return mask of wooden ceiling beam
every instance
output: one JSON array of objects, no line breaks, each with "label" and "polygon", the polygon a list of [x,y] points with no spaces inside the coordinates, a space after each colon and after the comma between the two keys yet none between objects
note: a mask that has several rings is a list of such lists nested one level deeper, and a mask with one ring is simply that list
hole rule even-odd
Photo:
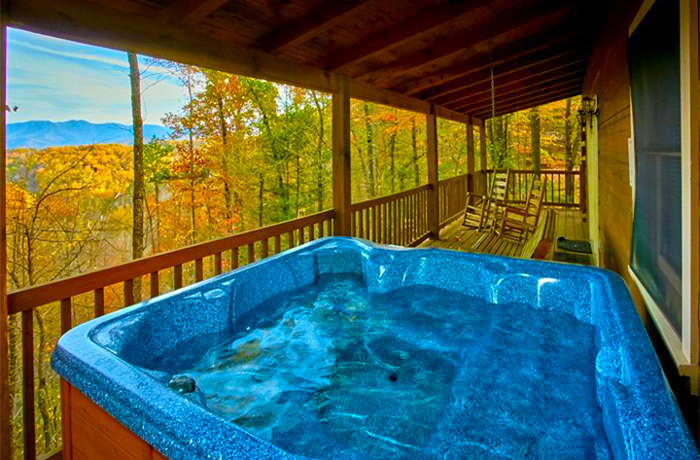
[{"label": "wooden ceiling beam", "polygon": [[[527,8],[524,12],[520,10],[500,19],[495,23],[490,23],[473,30],[467,30],[458,37],[447,37],[440,39],[427,48],[411,55],[399,59],[389,64],[370,71],[374,74],[381,74],[390,78],[400,73],[412,71],[460,52],[475,45],[497,36],[511,33],[523,27],[533,27],[546,21],[553,16],[561,16],[571,11],[574,7],[569,4],[561,7],[561,2],[553,0],[547,0],[534,7]],[[362,74],[353,76],[366,78],[369,71]]]},{"label": "wooden ceiling beam", "polygon": [[[577,48],[569,46],[563,46],[550,51],[542,51],[525,58],[509,61],[493,67],[493,73],[495,78],[529,70],[532,75],[571,62],[587,58],[590,53],[589,48]],[[485,82],[490,81],[492,68],[488,68],[467,74],[461,78],[439,85],[417,94],[417,98],[429,100],[450,100],[450,94],[470,86]]]},{"label": "wooden ceiling beam", "polygon": [[[528,88],[516,94],[512,94],[504,98],[496,98],[496,109],[500,106],[506,106],[512,103],[518,103],[525,99],[550,95],[554,93],[579,89],[583,87],[583,78],[580,77],[574,80],[569,80],[556,83],[544,88],[534,89]],[[491,110],[491,101],[485,101],[485,102],[460,109],[462,111],[468,113],[481,113]]]},{"label": "wooden ceiling beam", "polygon": [[433,6],[411,18],[386,30],[382,30],[366,38],[361,42],[330,53],[331,57],[326,64],[319,63],[321,67],[335,71],[341,71],[354,64],[369,59],[390,49],[401,45],[411,40],[415,40],[417,36],[433,31],[446,23],[468,15],[488,4],[490,0],[469,0],[461,2],[450,2],[438,7]]},{"label": "wooden ceiling beam", "polygon": [[[552,78],[558,78],[579,71],[586,66],[587,58],[582,56],[574,56],[554,61],[547,62],[543,64],[514,71],[503,75],[498,73],[494,73],[494,85],[496,89],[500,88],[506,85],[515,84],[524,80],[539,80],[534,83],[545,81],[544,80],[552,81]],[[491,88],[491,76],[487,73],[480,78],[471,80],[461,88],[452,91],[443,95],[438,96],[430,100],[430,101],[439,105],[445,105],[450,107],[454,107],[455,103],[479,93],[490,92]]]},{"label": "wooden ceiling beam", "polygon": [[[528,100],[524,100],[517,104],[502,107],[497,109],[496,116],[500,116],[521,111],[572,97],[582,94],[582,89],[580,88],[577,90],[565,91],[535,98]],[[486,120],[492,117],[491,110],[473,114],[474,117]]]},{"label": "wooden ceiling beam", "polygon": [[[8,26],[79,42],[124,51],[128,51],[177,62],[255,78],[263,79],[329,93],[338,92],[338,74],[287,60],[165,23],[153,20],[158,11],[154,8],[152,15],[138,15],[116,10],[100,4],[78,0],[13,0],[11,11],[6,18]],[[426,114],[435,111],[434,105],[428,102],[379,88],[373,85],[350,80],[350,91],[352,97]],[[469,116],[444,108],[439,108],[445,117],[464,123],[469,121]]]},{"label": "wooden ceiling beam", "polygon": [[553,54],[557,54],[557,49],[579,47],[584,43],[583,36],[570,31],[570,27],[559,27],[555,30],[549,30],[544,33],[532,36],[519,40],[515,43],[509,42],[497,48],[492,52],[482,53],[464,61],[454,64],[431,73],[393,86],[388,89],[410,95],[417,95],[423,91],[458,79],[475,72],[504,64],[511,61],[520,61],[524,59],[529,59],[534,55],[549,51]]},{"label": "wooden ceiling beam", "polygon": [[218,9],[230,0],[175,0],[158,15],[158,19],[167,23],[185,26],[190,26],[200,21]]},{"label": "wooden ceiling beam", "polygon": [[321,30],[330,28],[355,11],[372,0],[353,0],[337,1],[329,0],[305,16],[296,20],[281,28],[274,30],[260,39],[257,45],[258,50],[269,53],[277,53],[285,49],[300,45],[311,38]]},{"label": "wooden ceiling beam", "polygon": [[[531,77],[504,85],[498,86],[494,88],[495,95],[497,99],[503,98],[515,93],[516,94],[526,89],[534,88],[535,89],[545,88],[563,81],[569,81],[577,79],[582,79],[586,72],[584,68],[577,71],[566,71],[561,74],[554,72],[535,77]],[[450,104],[444,104],[455,110],[461,110],[485,101],[491,101],[491,93],[490,87],[485,90],[463,98]]]}]

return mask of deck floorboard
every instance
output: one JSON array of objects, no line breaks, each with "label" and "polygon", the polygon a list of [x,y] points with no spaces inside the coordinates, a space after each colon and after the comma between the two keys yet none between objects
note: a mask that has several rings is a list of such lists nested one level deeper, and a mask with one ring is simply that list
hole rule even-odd
[{"label": "deck floorboard", "polygon": [[[514,243],[497,238],[492,238],[489,233],[484,233],[462,226],[462,220],[458,219],[441,230],[439,239],[427,240],[419,246],[424,247],[434,247],[469,252],[486,252],[501,255],[511,255],[515,247]],[[548,208],[556,214],[545,230],[545,238],[553,242],[545,259],[552,260],[558,237],[577,240],[588,240],[588,225],[579,209]]]}]

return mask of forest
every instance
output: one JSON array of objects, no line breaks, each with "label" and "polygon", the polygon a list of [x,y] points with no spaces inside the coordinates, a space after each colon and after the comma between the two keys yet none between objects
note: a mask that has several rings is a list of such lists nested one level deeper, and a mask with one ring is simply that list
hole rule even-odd
[{"label": "forest", "polygon": [[[135,56],[129,54],[134,138],[133,145],[103,144],[36,149],[16,149],[8,152],[8,265],[10,290],[20,289],[161,252],[321,211],[332,207],[331,180],[331,97],[326,94],[169,62],[160,62],[178,81],[186,97],[184,105],[161,121],[171,132],[170,138],[142,138],[140,71]],[[353,99],[351,113],[352,165],[352,198],[356,202],[413,188],[427,182],[425,116]],[[478,152],[480,130],[476,130],[477,156],[487,154],[489,168],[536,169],[577,169],[580,159],[580,133],[576,116],[578,97],[487,121],[487,152]],[[34,310],[37,451],[45,454],[60,446],[60,424],[57,376],[50,370],[49,357],[60,331],[56,304]],[[466,129],[462,124],[438,120],[439,174],[442,179],[466,173]],[[10,316],[10,349],[14,455],[21,459],[22,422],[21,327],[19,315]],[[74,299],[75,324],[90,318],[90,297]],[[121,294],[117,288],[106,293],[107,310],[119,308]]]}]

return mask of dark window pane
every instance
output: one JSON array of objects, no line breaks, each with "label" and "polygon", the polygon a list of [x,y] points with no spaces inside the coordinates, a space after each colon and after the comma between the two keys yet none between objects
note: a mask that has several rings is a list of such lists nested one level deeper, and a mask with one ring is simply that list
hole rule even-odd
[{"label": "dark window pane", "polygon": [[627,42],[632,93],[636,163],[636,189],[631,266],[676,330],[681,332],[681,291],[682,257],[680,99],[680,70],[679,17],[678,2],[674,0],[658,0]]}]

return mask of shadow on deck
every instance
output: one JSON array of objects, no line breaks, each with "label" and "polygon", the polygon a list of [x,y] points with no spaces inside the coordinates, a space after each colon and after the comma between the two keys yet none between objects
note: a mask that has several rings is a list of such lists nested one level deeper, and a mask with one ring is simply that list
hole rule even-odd
[{"label": "shadow on deck", "polygon": [[[579,254],[557,249],[556,242],[560,236],[570,240],[589,240],[588,224],[584,216],[579,209],[548,207],[549,217],[545,227],[543,239],[551,244],[540,245],[541,251],[538,258],[548,260],[575,263],[588,264],[592,263],[590,254]],[[493,238],[493,242],[489,244],[484,244],[489,235],[462,226],[461,217],[442,229],[438,240],[427,240],[419,246],[424,247],[430,246],[468,252],[478,252],[499,255],[513,256],[517,251],[514,243]]]}]

